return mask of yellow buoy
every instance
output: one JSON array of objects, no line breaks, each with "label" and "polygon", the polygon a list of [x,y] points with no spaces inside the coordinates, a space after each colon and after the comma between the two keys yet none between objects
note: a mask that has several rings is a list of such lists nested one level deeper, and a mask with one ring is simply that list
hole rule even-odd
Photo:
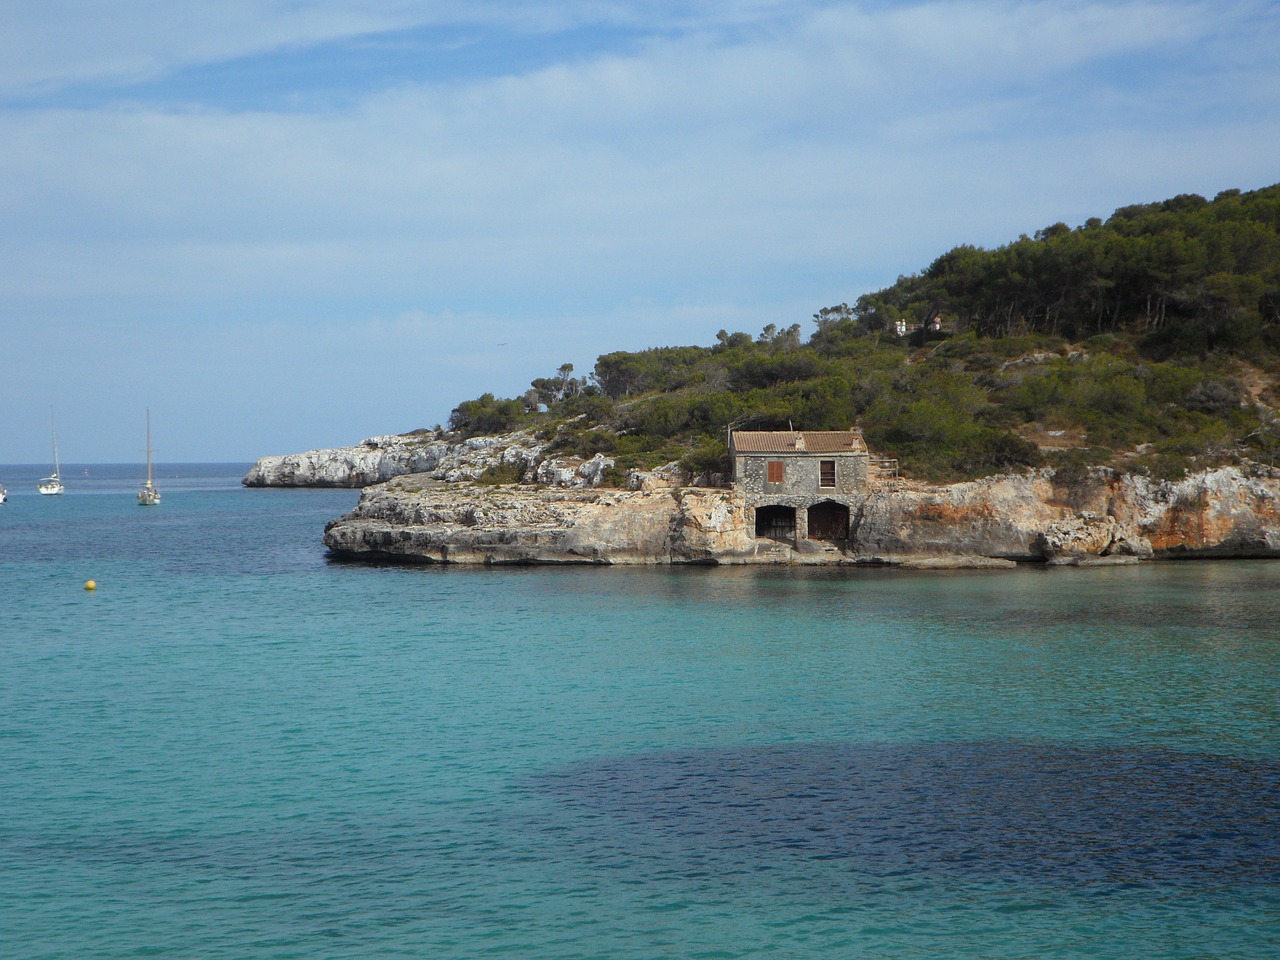
[{"label": "yellow buoy", "polygon": [[97,583],[93,579],[85,581],[84,588],[87,591],[91,591],[96,590]]}]

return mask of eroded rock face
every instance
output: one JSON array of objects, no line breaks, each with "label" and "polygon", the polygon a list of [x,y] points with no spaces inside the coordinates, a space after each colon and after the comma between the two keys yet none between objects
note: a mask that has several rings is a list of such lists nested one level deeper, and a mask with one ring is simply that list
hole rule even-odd
[{"label": "eroded rock face", "polygon": [[1065,508],[1053,502],[1053,488],[1047,473],[1038,472],[1019,476],[997,476],[951,485],[913,485],[901,488],[875,487],[855,517],[852,539],[859,554],[883,558],[918,555],[974,556],[1015,560],[1042,560],[1039,539],[1046,526],[1065,515]]},{"label": "eroded rock face", "polygon": [[1114,481],[1109,510],[1124,530],[1134,530],[1149,542],[1154,555],[1172,557],[1258,556],[1263,557],[1280,555],[1280,481],[1270,476],[1246,476],[1239,468],[1227,467],[1192,475],[1177,482],[1153,482],[1141,477],[1127,476]]},{"label": "eroded rock face", "polygon": [[1195,475],[1177,483],[1160,483],[1099,469],[1085,486],[1067,492],[1054,485],[1051,470],[950,485],[897,484],[877,487],[851,506],[850,537],[844,541],[786,540],[756,537],[749,507],[730,490],[640,482],[632,490],[546,488],[524,485],[495,487],[439,481],[437,473],[406,476],[366,489],[355,511],[328,524],[324,542],[337,556],[430,563],[585,563],[664,564],[672,563],[899,564],[918,568],[1010,565],[1013,560],[1066,564],[1131,562],[1151,557],[1280,556],[1280,478],[1247,476],[1233,467]]},{"label": "eroded rock face", "polygon": [[330,523],[325,532],[325,544],[338,555],[430,563],[622,563],[639,564],[725,562],[735,553],[751,551],[755,541],[748,537],[743,509],[729,491],[691,488],[665,491],[634,491],[434,484],[418,485],[418,478],[406,477],[366,490],[354,512]]},{"label": "eroded rock face", "polygon": [[614,461],[599,455],[587,461],[544,460],[546,444],[526,432],[455,440],[431,430],[412,434],[369,438],[354,447],[319,449],[297,454],[260,458],[242,481],[246,486],[319,487],[365,487],[402,475],[423,473],[437,480],[459,482],[476,480],[493,469],[526,481],[578,487],[597,487]]},{"label": "eroded rock face", "polygon": [[607,471],[615,464],[614,460],[598,453],[588,461],[577,458],[548,458],[529,471],[538,484],[569,488],[594,488],[601,484]]}]

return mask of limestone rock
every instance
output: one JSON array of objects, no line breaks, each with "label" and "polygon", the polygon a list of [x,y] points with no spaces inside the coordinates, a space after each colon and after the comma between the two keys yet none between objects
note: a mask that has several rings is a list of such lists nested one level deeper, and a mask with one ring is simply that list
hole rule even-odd
[{"label": "limestone rock", "polygon": [[683,472],[678,462],[672,462],[648,471],[633,469],[627,473],[626,490],[643,490],[650,491],[655,490],[672,489],[684,484]]},{"label": "limestone rock", "polygon": [[[425,563],[810,564],[885,564],[920,569],[1006,566],[1029,561],[1078,566],[1130,563],[1146,558],[1235,556],[1280,557],[1280,477],[1247,475],[1235,467],[1208,471],[1171,484],[1099,470],[1065,503],[1047,470],[949,485],[881,484],[851,503],[850,538],[840,541],[778,539],[755,536],[753,511],[730,489],[672,485],[672,475],[645,476],[633,490],[592,487],[607,467],[608,457],[582,462],[557,461],[532,473],[540,483],[495,486],[451,481],[461,466],[402,476],[365,488],[356,509],[327,526],[324,543],[338,556]],[[474,446],[473,470],[514,448],[509,445]]]},{"label": "limestone rock", "polygon": [[241,482],[250,487],[364,487],[407,474],[425,474],[436,480],[463,482],[477,479],[491,471],[525,480],[579,487],[597,487],[613,461],[600,455],[561,470],[554,460],[547,470],[549,479],[542,480],[539,475],[547,444],[526,431],[456,440],[443,433],[422,431],[410,434],[369,438],[356,447],[320,449],[292,455],[261,457]]},{"label": "limestone rock", "polygon": [[296,454],[260,458],[242,481],[247,486],[357,487],[380,482],[402,473],[434,470],[444,445],[434,433],[412,435],[370,438],[355,447],[319,449]]},{"label": "limestone rock", "polygon": [[1017,563],[1007,559],[976,556],[957,555],[942,557],[911,557],[891,560],[888,564],[911,570],[967,570],[974,569],[1005,570],[1016,568]]},{"label": "limestone rock", "polygon": [[532,471],[537,483],[568,488],[593,488],[600,485],[607,471],[614,466],[615,460],[598,453],[594,457],[585,461],[579,458],[549,458],[544,460]]},{"label": "limestone rock", "polygon": [[1052,486],[1046,474],[1035,472],[1023,475],[994,476],[960,484],[875,487],[855,516],[853,537],[859,552],[881,556],[982,556],[1024,561],[1042,559],[1040,540],[1043,529],[1063,515],[1063,508],[1052,503]]},{"label": "limestone rock", "polygon": [[1110,512],[1121,523],[1136,530],[1149,545],[1153,555],[1169,557],[1280,556],[1280,481],[1267,476],[1246,476],[1238,467],[1225,467],[1191,475],[1179,481],[1158,482],[1131,475],[1118,479],[1112,491]]},{"label": "limestone rock", "polygon": [[1086,556],[1102,556],[1109,551],[1116,539],[1117,523],[1114,518],[1098,516],[1089,512],[1085,512],[1050,523],[1041,535],[1041,550],[1045,559],[1053,564]]}]

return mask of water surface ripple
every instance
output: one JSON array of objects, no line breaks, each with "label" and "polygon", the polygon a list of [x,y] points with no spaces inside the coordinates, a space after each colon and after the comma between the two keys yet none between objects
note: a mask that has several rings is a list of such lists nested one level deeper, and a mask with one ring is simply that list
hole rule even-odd
[{"label": "water surface ripple", "polygon": [[764,569],[379,569],[328,562],[319,539],[325,522],[355,505],[355,492],[244,490],[238,481],[247,465],[161,465],[162,507],[142,510],[133,502],[143,465],[71,467],[64,498],[35,495],[44,467],[0,468],[10,499],[0,510],[0,957],[33,960],[357,958],[793,958],[1189,960],[1280,957],[1277,797],[1280,792],[1280,564],[1244,562],[1003,573]]}]

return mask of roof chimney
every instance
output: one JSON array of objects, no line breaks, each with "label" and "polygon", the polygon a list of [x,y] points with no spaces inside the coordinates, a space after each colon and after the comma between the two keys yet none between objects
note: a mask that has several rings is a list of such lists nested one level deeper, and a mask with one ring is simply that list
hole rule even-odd
[{"label": "roof chimney", "polygon": [[797,452],[802,452],[806,450],[804,437],[802,433],[797,433],[796,435],[794,447]]}]

